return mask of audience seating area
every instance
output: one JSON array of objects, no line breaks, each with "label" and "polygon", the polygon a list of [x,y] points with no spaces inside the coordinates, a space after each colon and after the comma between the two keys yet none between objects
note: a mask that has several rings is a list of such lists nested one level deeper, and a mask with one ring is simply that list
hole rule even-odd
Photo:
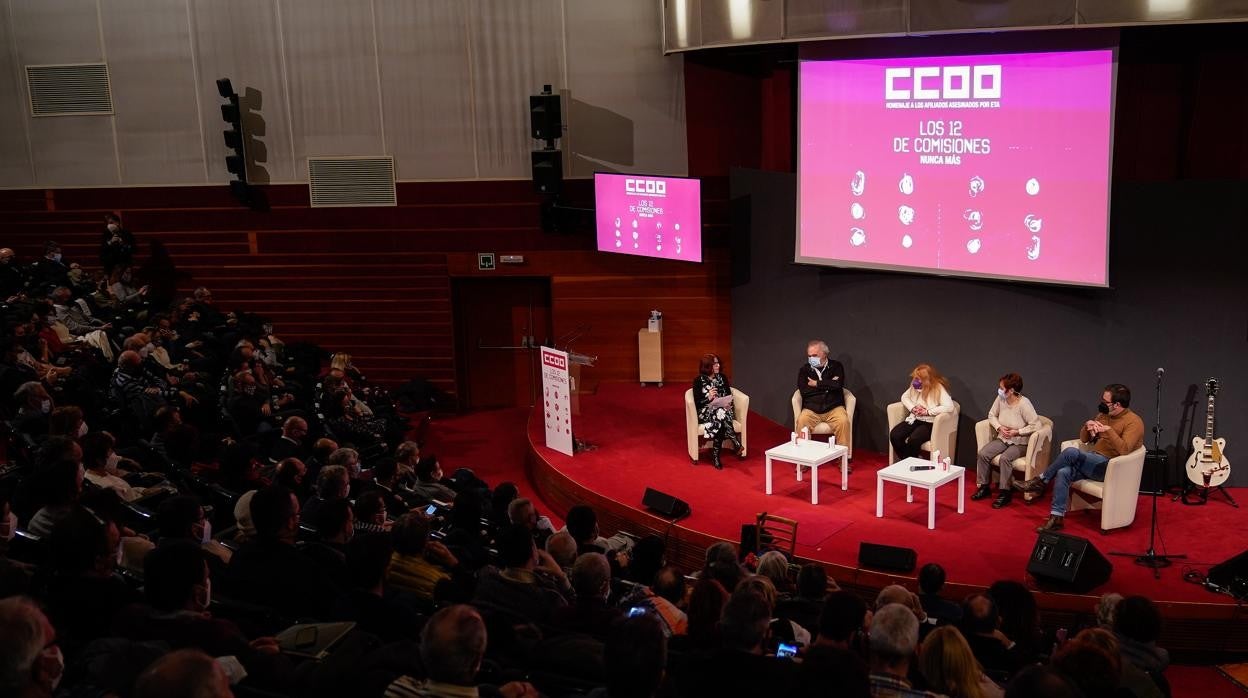
[{"label": "audience seating area", "polygon": [[[238,696],[724,696],[739,695],[1164,696],[1168,654],[1156,645],[1162,617],[1149,598],[1109,595],[1100,601],[1097,628],[1038,628],[1035,600],[1024,584],[1004,580],[962,601],[942,598],[943,569],[929,564],[919,576],[919,592],[889,586],[869,600],[840,589],[821,566],[792,560],[792,540],[761,527],[754,552],[724,542],[710,546],[702,569],[679,569],[666,563],[664,538],[600,530],[593,508],[574,505],[559,530],[512,483],[484,481],[468,468],[445,473],[436,455],[422,451],[427,415],[399,408],[388,390],[369,381],[345,353],[281,339],[284,327],[247,312],[247,302],[223,308],[206,286],[185,297],[166,276],[143,278],[130,269],[136,239],[116,219],[100,231],[100,259],[65,259],[53,244],[31,265],[0,249],[0,283],[4,283],[3,458],[0,468],[0,695]],[[951,456],[956,414],[948,426],[939,421],[932,441]],[[734,390],[743,425],[749,399]],[[697,459],[697,434],[691,430],[690,456]]]}]

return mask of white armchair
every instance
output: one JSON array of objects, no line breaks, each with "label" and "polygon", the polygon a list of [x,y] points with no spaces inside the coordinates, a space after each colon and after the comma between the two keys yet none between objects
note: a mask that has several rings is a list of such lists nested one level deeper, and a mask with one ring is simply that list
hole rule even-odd
[{"label": "white armchair", "polygon": [[[1085,479],[1077,481],[1071,485],[1070,500],[1070,511],[1089,509],[1101,509],[1100,529],[1102,533],[1128,526],[1134,521],[1140,484],[1145,460],[1146,448],[1142,444],[1138,449],[1128,454],[1109,459],[1104,481]],[[1091,444],[1071,440],[1061,443],[1061,448],[1076,447],[1085,451],[1091,449]]]},{"label": "white armchair", "polygon": [[[707,436],[698,418],[696,405],[693,395],[693,390],[689,389],[684,393],[686,420],[688,453],[691,460],[695,463],[699,460],[700,440]],[[743,448],[742,456],[746,455],[747,441],[747,432],[746,428],[749,405],[749,396],[736,388],[731,388],[734,406],[734,420],[733,425],[734,431],[738,433]]]},{"label": "white armchair", "polygon": [[[1025,482],[1044,470],[1051,461],[1052,431],[1053,423],[1049,417],[1040,416],[1041,427],[1029,435],[1025,455],[1015,459],[1012,465],[1013,469],[1022,473],[1021,478],[1015,477],[1021,482]],[[978,452],[997,435],[986,418],[976,423],[975,432]],[[1000,476],[996,467],[1000,464],[1000,454],[992,459],[994,480]],[[1025,501],[1032,501],[1037,495],[1029,493],[1024,495]]]},{"label": "white armchair", "polygon": [[[956,440],[958,420],[960,412],[960,403],[953,401],[953,411],[939,414],[935,417],[930,439],[922,444],[921,449],[929,453],[934,449],[939,450],[943,459],[946,455],[952,460],[956,460]],[[907,410],[901,402],[894,402],[887,406],[888,428],[889,432],[906,418]],[[889,439],[889,463],[896,463],[898,459]]]},{"label": "white armchair", "polygon": [[[847,458],[853,459],[853,424],[856,405],[856,396],[848,389],[843,389],[844,406],[849,420],[849,438],[844,445],[848,448]],[[795,390],[791,399],[793,413],[794,429],[796,431],[798,418],[802,409],[802,403],[800,390]],[[814,430],[814,434],[832,434],[832,427],[826,423],[819,423]]]}]

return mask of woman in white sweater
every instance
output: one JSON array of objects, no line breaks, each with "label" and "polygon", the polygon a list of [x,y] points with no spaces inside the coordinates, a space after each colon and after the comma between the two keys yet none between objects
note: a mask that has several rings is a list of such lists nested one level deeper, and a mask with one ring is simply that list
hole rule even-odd
[{"label": "woman in white sweater", "polygon": [[1000,455],[1000,471],[998,496],[992,504],[993,508],[1000,508],[1010,503],[1012,497],[1013,461],[1025,454],[1030,434],[1040,428],[1041,424],[1039,417],[1030,400],[1021,394],[1023,387],[1022,377],[1015,373],[1010,373],[1000,377],[997,397],[988,413],[988,420],[996,436],[979,451],[977,458],[977,489],[971,498],[977,501],[991,495],[990,481],[991,461],[995,456]]},{"label": "woman in white sweater", "polygon": [[911,385],[901,396],[900,400],[908,412],[906,419],[891,430],[889,437],[898,460],[920,456],[922,444],[930,439],[933,422],[938,414],[955,411],[953,401],[949,394],[947,380],[928,364],[919,364],[910,373]]}]

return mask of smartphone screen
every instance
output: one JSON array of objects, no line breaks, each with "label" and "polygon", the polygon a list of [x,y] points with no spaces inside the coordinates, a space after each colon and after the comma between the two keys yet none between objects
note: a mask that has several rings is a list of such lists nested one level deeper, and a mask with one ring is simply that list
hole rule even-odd
[{"label": "smartphone screen", "polygon": [[437,506],[432,504],[427,507],[425,511],[426,516],[431,516],[435,514],[437,510]]},{"label": "smartphone screen", "polygon": [[634,617],[639,616],[644,614],[646,609],[643,607],[636,606],[629,609],[628,613],[628,617]]},{"label": "smartphone screen", "polygon": [[795,657],[797,650],[797,646],[792,644],[780,643],[777,650],[776,655],[778,657]]}]

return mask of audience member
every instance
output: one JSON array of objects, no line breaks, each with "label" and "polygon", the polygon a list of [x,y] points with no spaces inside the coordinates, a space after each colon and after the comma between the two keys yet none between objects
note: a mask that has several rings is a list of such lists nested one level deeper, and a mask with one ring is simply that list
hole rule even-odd
[{"label": "audience member", "polygon": [[1086,698],[1079,689],[1059,672],[1049,666],[1033,665],[1023,669],[1012,678],[1005,693],[1005,698]]},{"label": "audience member", "polygon": [[[386,698],[405,698],[409,696],[432,696],[459,697],[476,695],[477,677],[487,649],[487,637],[486,626],[480,614],[470,606],[456,605],[441,609],[429,619],[421,633],[420,644],[420,656],[427,678],[421,682],[409,676],[402,676],[389,686],[385,693]],[[539,694],[530,683],[513,682],[499,687],[499,692],[508,698],[536,698]]]},{"label": "audience member", "polygon": [[1110,697],[1120,695],[1119,690],[1122,674],[1120,657],[1112,654],[1099,644],[1080,640],[1072,640],[1060,646],[1051,661],[1051,666],[1064,675],[1087,696],[1103,696]]},{"label": "audience member", "polygon": [[961,619],[962,611],[961,607],[957,604],[941,597],[940,593],[944,586],[946,579],[946,574],[943,567],[935,563],[928,563],[920,570],[918,581],[920,590],[919,599],[924,610],[929,618],[934,618],[937,623],[942,624],[956,623]]},{"label": "audience member", "polygon": [[499,532],[498,538],[499,558],[502,568],[487,567],[480,572],[473,605],[511,614],[516,617],[542,623],[549,620],[553,611],[568,604],[573,592],[563,571],[548,554],[537,549],[528,530],[522,526],[511,526]]},{"label": "audience member", "polygon": [[325,618],[331,607],[334,589],[321,575],[317,566],[294,547],[299,519],[299,504],[293,493],[281,487],[270,487],[258,491],[251,500],[251,514],[256,533],[255,538],[245,543],[235,552],[227,571],[226,580],[229,593],[241,599],[270,606],[291,619],[303,617]]},{"label": "audience member", "polygon": [[586,553],[576,559],[569,579],[576,599],[569,605],[555,610],[551,616],[551,623],[570,631],[605,637],[613,624],[621,620],[625,614],[618,608],[607,604],[611,589],[611,569],[606,557],[600,553]]},{"label": "audience member", "polygon": [[59,646],[55,627],[33,601],[24,597],[11,597],[0,600],[0,694],[17,698],[50,698],[57,690],[65,671],[64,657]]},{"label": "audience member", "polygon": [[[776,615],[798,624],[813,635],[818,632],[820,612],[828,592],[829,581],[823,565],[815,563],[808,563],[799,569],[794,594],[777,602]],[[763,569],[760,562],[760,574]]]},{"label": "audience member", "polygon": [[1004,692],[999,686],[986,676],[961,633],[954,626],[942,626],[932,631],[923,642],[920,654],[920,667],[930,689],[953,698],[1002,698]]},{"label": "audience member", "polygon": [[349,574],[347,592],[336,600],[335,618],[356,622],[361,630],[375,635],[385,642],[418,639],[424,620],[386,591],[386,581],[394,550],[389,535],[362,535],[352,539],[346,547],[346,564]]},{"label": "audience member", "polygon": [[1156,644],[1161,632],[1162,620],[1160,611],[1155,603],[1146,597],[1137,595],[1124,598],[1117,606],[1113,629],[1119,642],[1122,661],[1129,662],[1145,672],[1168,694],[1170,689],[1163,675],[1170,662],[1169,652]]},{"label": "audience member", "polygon": [[1122,660],[1120,644],[1117,638],[1110,630],[1098,627],[1084,629],[1075,636],[1074,641],[1089,643],[1101,648],[1121,666],[1119,685],[1123,696],[1128,693],[1136,698],[1163,698],[1164,694],[1160,686],[1147,673],[1131,662]]},{"label": "audience member", "polygon": [[631,593],[621,600],[619,606],[632,616],[639,612],[652,614],[659,620],[661,628],[665,636],[684,635],[688,632],[688,617],[680,607],[684,602],[686,593],[685,577],[675,568],[668,566],[656,572],[650,585],[640,585]]},{"label": "audience member", "polygon": [[1001,631],[1001,620],[994,599],[984,594],[976,594],[967,598],[962,605],[962,618],[958,626],[976,658],[984,669],[992,677],[1005,677],[1013,675],[1017,670],[1028,663],[1013,640]]},{"label": "audience member", "polygon": [[722,647],[714,651],[705,659],[691,663],[683,675],[674,677],[682,694],[728,696],[788,695],[795,693],[797,686],[797,674],[795,666],[791,661],[765,655],[765,647],[771,624],[771,608],[766,598],[752,588],[740,588],[733,593],[723,611],[719,624]]},{"label": "audience member", "polygon": [[934,697],[939,694],[913,688],[907,677],[918,645],[919,621],[909,607],[896,603],[889,603],[877,609],[873,616],[869,633],[870,659],[870,693],[873,698],[913,698]]},{"label": "audience member", "polygon": [[[446,546],[439,542],[430,540],[430,521],[423,513],[412,511],[400,517],[391,531],[393,542],[393,555],[386,579],[387,586],[410,594],[423,602],[431,603],[440,596],[439,586],[453,582],[451,571],[459,566],[459,562]],[[440,593],[446,594],[444,585]]]},{"label": "audience member", "polygon": [[606,666],[607,680],[606,687],[591,695],[591,698],[652,698],[657,695],[664,678],[667,664],[667,644],[666,635],[652,616],[642,615],[624,620],[610,633],[603,653]]},{"label": "audience member", "polygon": [[575,539],[567,531],[560,531],[551,535],[546,542],[545,549],[562,569],[569,572],[577,556],[577,548]]},{"label": "audience member", "polygon": [[183,649],[166,655],[153,664],[141,674],[134,688],[134,698],[166,698],[170,696],[182,696],[188,698],[234,698],[229,679],[221,665],[209,655],[199,650]]},{"label": "audience member", "polygon": [[328,465],[320,469],[316,483],[315,492],[305,503],[301,512],[301,523],[308,525],[313,525],[321,507],[327,502],[337,500],[344,500],[350,495],[350,484],[349,473],[345,467],[338,465]]}]

